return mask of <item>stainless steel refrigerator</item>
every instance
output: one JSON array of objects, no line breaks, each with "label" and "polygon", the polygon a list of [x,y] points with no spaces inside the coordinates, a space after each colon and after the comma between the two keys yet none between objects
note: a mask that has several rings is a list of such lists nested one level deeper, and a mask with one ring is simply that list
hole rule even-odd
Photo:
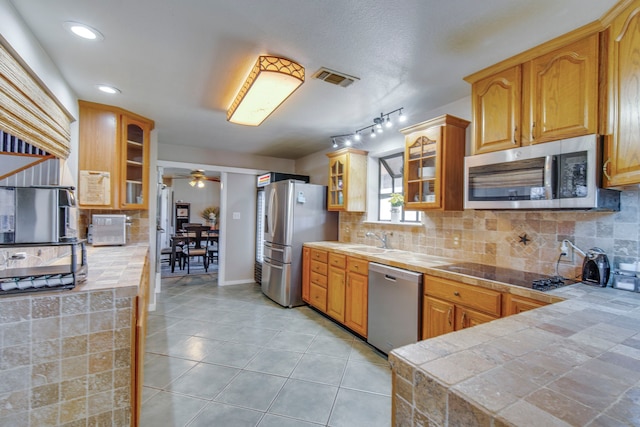
[{"label": "stainless steel refrigerator", "polygon": [[326,207],[327,190],[325,186],[287,180],[269,184],[265,191],[264,252],[261,287],[264,294],[282,306],[293,307],[303,304],[301,284],[302,272],[302,246],[304,242],[317,241],[335,241],[338,237],[338,212],[327,212]]}]

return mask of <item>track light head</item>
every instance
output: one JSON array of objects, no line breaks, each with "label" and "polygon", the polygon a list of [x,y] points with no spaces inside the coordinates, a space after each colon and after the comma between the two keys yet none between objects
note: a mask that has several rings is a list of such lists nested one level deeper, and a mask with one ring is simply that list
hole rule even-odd
[{"label": "track light head", "polygon": [[376,136],[375,130],[372,127],[370,135],[371,138],[375,138]]},{"label": "track light head", "polygon": [[398,119],[399,122],[402,123],[406,121],[406,116],[403,114],[402,109],[400,109]]},{"label": "track light head", "polygon": [[361,136],[359,132],[356,132],[354,136],[354,140],[359,141],[361,140]]},{"label": "track light head", "polygon": [[332,138],[332,146],[333,148],[337,148],[338,146],[337,142],[336,142],[335,138]]}]

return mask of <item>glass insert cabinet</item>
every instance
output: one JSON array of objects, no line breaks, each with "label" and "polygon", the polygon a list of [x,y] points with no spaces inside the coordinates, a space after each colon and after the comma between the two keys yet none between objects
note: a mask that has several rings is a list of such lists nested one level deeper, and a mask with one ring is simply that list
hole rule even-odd
[{"label": "glass insert cabinet", "polygon": [[331,211],[365,212],[366,208],[366,175],[367,155],[366,151],[349,148],[346,148],[327,154],[329,158],[329,175],[327,209]]},{"label": "glass insert cabinet", "polygon": [[405,136],[405,169],[404,178],[405,210],[463,210],[463,171],[466,142],[466,129],[470,122],[450,115],[444,115],[400,130]]}]

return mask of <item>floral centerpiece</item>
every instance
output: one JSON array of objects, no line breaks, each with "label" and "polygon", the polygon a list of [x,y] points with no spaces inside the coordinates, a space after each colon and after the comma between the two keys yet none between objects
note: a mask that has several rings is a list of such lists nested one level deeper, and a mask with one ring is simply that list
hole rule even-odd
[{"label": "floral centerpiece", "polygon": [[200,216],[206,221],[209,221],[209,223],[212,227],[216,225],[217,224],[217,220],[219,213],[219,208],[217,207],[211,206],[204,209],[200,212]]}]

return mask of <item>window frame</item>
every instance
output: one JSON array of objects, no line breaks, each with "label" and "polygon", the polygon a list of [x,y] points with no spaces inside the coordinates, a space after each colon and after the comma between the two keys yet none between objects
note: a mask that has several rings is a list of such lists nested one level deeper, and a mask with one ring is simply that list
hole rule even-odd
[{"label": "window frame", "polygon": [[[404,176],[405,152],[403,150],[398,152],[379,157],[378,162],[377,199],[377,221],[384,222],[392,222],[386,219],[381,219],[381,210],[380,208],[382,200],[389,199],[391,194],[394,193],[404,194]],[[383,175],[383,169],[392,179],[392,192],[387,194],[382,194],[381,191]],[[400,174],[394,173],[387,163],[388,159],[396,158],[400,156],[401,160]],[[415,220],[405,220],[405,211],[402,207],[400,222],[405,223],[418,224],[421,220],[420,215],[418,212]],[[398,186],[395,181],[400,181]]]}]

